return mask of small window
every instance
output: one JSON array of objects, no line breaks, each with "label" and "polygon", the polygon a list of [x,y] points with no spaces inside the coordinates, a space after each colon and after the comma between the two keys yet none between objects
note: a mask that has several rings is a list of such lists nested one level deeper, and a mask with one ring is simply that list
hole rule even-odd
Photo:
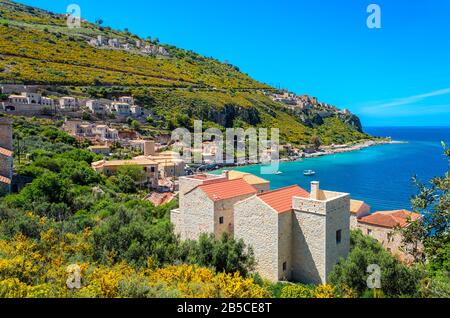
[{"label": "small window", "polygon": [[219,223],[222,224],[224,223],[224,217],[220,217],[219,219]]},{"label": "small window", "polygon": [[284,262],[282,266],[283,266],[283,271],[286,271],[287,269],[287,262]]},{"label": "small window", "polygon": [[151,172],[154,173],[155,171],[155,167],[151,167]]},{"label": "small window", "polygon": [[371,236],[372,234],[372,230],[371,229],[367,229],[367,235]]},{"label": "small window", "polygon": [[342,236],[342,232],[343,231],[340,230],[336,231],[336,244],[340,244],[341,242]]}]

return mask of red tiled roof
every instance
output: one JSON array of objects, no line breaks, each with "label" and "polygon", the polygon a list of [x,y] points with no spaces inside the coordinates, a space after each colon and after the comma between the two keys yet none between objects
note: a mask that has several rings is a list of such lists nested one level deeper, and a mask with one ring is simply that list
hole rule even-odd
[{"label": "red tiled roof", "polygon": [[0,182],[3,183],[10,185],[11,183],[11,179],[7,178],[3,176],[0,176]]},{"label": "red tiled roof", "polygon": [[7,149],[0,147],[0,154],[8,157],[12,157],[13,153],[13,152]]},{"label": "red tiled roof", "polygon": [[310,195],[307,191],[296,185],[264,193],[258,195],[258,197],[275,210],[279,213],[286,212],[292,210],[292,205],[293,197],[302,197],[306,198],[310,196]]},{"label": "red tiled roof", "polygon": [[207,184],[201,185],[198,187],[207,194],[209,198],[214,201],[218,201],[233,198],[238,196],[245,195],[256,194],[257,190],[242,179],[238,179],[234,180],[229,180]]},{"label": "red tiled roof", "polygon": [[411,219],[413,221],[418,219],[422,217],[420,214],[411,212],[406,210],[396,210],[392,211],[380,211],[364,217],[358,220],[358,222],[376,226],[379,226],[389,228],[393,228],[397,226],[404,227],[408,225],[408,219]]}]

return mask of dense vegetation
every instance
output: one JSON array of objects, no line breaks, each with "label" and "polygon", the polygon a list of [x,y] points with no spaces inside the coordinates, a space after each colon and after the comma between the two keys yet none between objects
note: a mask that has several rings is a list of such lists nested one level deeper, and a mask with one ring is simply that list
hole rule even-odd
[{"label": "dense vegetation", "polygon": [[[378,264],[381,269],[381,288],[377,293],[377,297],[449,297],[448,260],[448,242],[441,232],[427,243],[425,251],[428,262],[408,268],[382,248],[380,244],[359,232],[352,232],[352,244],[350,256],[338,264],[330,276],[331,285],[309,286],[300,284],[270,283],[253,274],[255,262],[252,251],[241,242],[225,236],[220,239],[205,235],[197,241],[181,242],[173,232],[168,213],[177,203],[156,207],[141,198],[145,195],[134,182],[139,176],[138,170],[130,166],[107,178],[90,169],[90,163],[98,158],[70,136],[57,129],[61,123],[38,119],[14,118],[15,165],[20,176],[29,178],[29,183],[19,192],[0,199],[0,297],[286,297],[290,298],[341,297],[373,297],[373,291],[367,289],[367,265]],[[78,265],[81,272],[81,288],[70,290],[66,285],[68,266]]]}]

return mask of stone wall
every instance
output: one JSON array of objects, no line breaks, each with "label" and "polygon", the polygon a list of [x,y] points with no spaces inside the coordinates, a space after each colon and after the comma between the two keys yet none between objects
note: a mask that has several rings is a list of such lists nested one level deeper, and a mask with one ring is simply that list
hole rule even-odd
[{"label": "stone wall", "polygon": [[[293,267],[292,260],[293,249],[292,242],[292,222],[293,216],[292,212],[287,212],[278,214],[278,280],[291,280]],[[285,269],[282,267],[285,263]]]},{"label": "stone wall", "polygon": [[181,233],[181,238],[184,240],[189,239],[196,240],[204,233],[214,233],[214,202],[208,198],[208,197],[201,189],[197,188],[189,193],[182,202],[180,200],[180,209],[182,212],[182,219],[183,229]]},{"label": "stone wall", "polygon": [[246,245],[252,247],[257,262],[255,270],[264,278],[273,281],[278,281],[280,277],[279,278],[278,262],[279,264],[278,253],[279,246],[278,241],[278,233],[279,229],[277,213],[255,196],[238,203],[234,206],[235,216],[235,224],[234,231],[236,239],[243,239]]},{"label": "stone wall", "polygon": [[[327,276],[332,270],[335,264],[342,258],[346,258],[349,252],[350,246],[350,221],[348,216],[350,211],[350,195],[343,195],[336,198],[331,201],[327,202],[326,207],[326,262],[325,281],[328,281]],[[337,241],[337,231],[340,231],[340,242]]]},{"label": "stone wall", "polygon": [[0,147],[4,148],[8,150],[12,150],[13,148],[12,135],[12,121],[8,119],[4,118],[0,118]]},{"label": "stone wall", "polygon": [[371,225],[362,223],[358,223],[357,228],[361,230],[364,234],[370,236],[380,242],[383,247],[393,255],[399,259],[404,262],[409,263],[413,261],[413,259],[410,255],[406,255],[402,250],[402,235],[394,230],[394,229],[376,226]]},{"label": "stone wall", "polygon": [[[327,282],[327,276],[339,259],[348,255],[350,242],[350,195],[334,192],[320,191],[320,197],[324,200],[317,200],[306,198],[294,198],[293,203],[294,210],[293,229],[293,279],[304,283],[319,284]],[[337,230],[341,230],[341,242],[337,243]]]}]

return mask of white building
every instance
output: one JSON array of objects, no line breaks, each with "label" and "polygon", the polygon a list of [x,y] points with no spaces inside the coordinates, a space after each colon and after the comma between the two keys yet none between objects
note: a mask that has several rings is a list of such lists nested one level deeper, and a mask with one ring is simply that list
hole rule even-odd
[{"label": "white building", "polygon": [[109,106],[109,110],[110,112],[119,116],[129,116],[131,113],[131,108],[130,104],[121,102],[114,102]]},{"label": "white building", "polygon": [[77,110],[78,108],[77,100],[73,97],[61,97],[59,101],[60,108],[66,110]]}]

